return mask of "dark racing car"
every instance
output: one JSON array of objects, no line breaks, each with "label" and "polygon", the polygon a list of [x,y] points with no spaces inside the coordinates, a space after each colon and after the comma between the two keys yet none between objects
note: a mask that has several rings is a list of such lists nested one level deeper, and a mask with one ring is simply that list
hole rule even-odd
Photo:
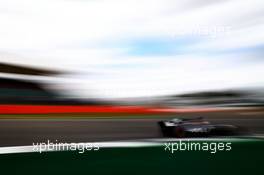
[{"label": "dark racing car", "polygon": [[180,138],[185,137],[200,137],[219,136],[223,136],[236,135],[240,134],[241,131],[239,127],[233,125],[219,124],[212,124],[200,117],[199,118],[187,119],[175,118],[171,120],[163,121],[158,122],[159,125],[161,129],[162,133],[165,137],[176,137]]}]

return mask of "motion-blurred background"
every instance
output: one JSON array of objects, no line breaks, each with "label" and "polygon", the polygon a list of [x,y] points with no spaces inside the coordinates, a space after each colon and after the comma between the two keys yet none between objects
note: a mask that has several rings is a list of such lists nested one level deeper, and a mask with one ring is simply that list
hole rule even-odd
[{"label": "motion-blurred background", "polygon": [[[188,0],[184,1],[166,0],[114,0],[110,1],[100,0],[0,0],[0,119],[19,119],[17,120],[2,120],[0,130],[0,144],[7,145],[27,144],[33,141],[42,141],[48,138],[70,141],[82,141],[132,139],[161,137],[156,124],[162,118],[172,118],[179,115],[190,117],[202,116],[216,123],[233,124],[252,129],[254,134],[263,134],[264,74],[264,20],[264,2],[260,0]],[[77,119],[73,121],[62,120],[58,121],[33,121],[38,117],[52,119],[68,117]],[[110,120],[86,120],[98,117],[98,113],[106,113]],[[21,124],[21,118],[30,118]],[[114,120],[118,115],[122,120]],[[140,121],[135,115],[140,114]]]},{"label": "motion-blurred background", "polygon": [[[11,101],[14,96],[18,95],[15,101],[31,100],[49,100],[45,97],[56,98],[58,93],[62,97],[93,101],[96,100],[147,101],[164,98],[166,103],[175,105],[182,104],[216,104],[225,101],[229,104],[259,104],[262,99],[264,81],[262,77],[264,73],[263,50],[263,11],[264,6],[262,0],[245,1],[233,0],[229,1],[223,0],[217,1],[197,0],[177,1],[165,0],[122,1],[118,0],[108,1],[83,1],[61,0],[44,1],[24,0],[1,1],[0,16],[1,26],[0,30],[1,92],[1,99]],[[31,94],[26,98],[20,98],[23,94]],[[32,89],[29,93],[25,88]],[[12,89],[5,89],[10,85]]]}]

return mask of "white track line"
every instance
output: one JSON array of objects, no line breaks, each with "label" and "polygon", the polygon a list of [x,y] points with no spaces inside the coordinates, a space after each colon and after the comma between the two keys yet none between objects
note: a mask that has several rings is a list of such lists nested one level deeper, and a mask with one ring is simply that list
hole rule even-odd
[{"label": "white track line", "polygon": [[[42,152],[59,151],[66,151],[71,149],[64,149],[68,146],[73,145],[77,147],[78,149],[78,145],[87,145],[91,146],[92,145],[97,145],[95,146],[100,148],[98,149],[105,148],[133,148],[142,147],[159,146],[162,144],[160,143],[137,141],[119,141],[115,142],[95,142],[75,143],[67,143],[61,144],[54,150],[48,149],[40,151]],[[4,147],[0,147],[0,154],[6,154],[19,153],[23,153],[40,152],[39,150],[36,150],[36,146],[32,145],[28,146],[16,146]],[[90,150],[88,151],[93,151],[91,150]]]},{"label": "white track line", "polygon": [[[53,150],[45,149],[40,152],[60,151],[66,151],[71,149],[62,149],[62,147],[73,144],[77,146],[81,144],[86,145],[95,145],[100,148],[99,150],[103,148],[134,148],[145,147],[162,146],[165,142],[194,141],[219,141],[228,142],[226,141],[233,142],[242,142],[253,141],[259,138],[264,138],[264,135],[258,135],[254,136],[246,136],[234,138],[222,138],[224,137],[216,138],[185,138],[181,139],[173,138],[157,138],[147,139],[124,141],[95,142],[75,143],[65,143],[60,145],[59,147],[60,149]],[[0,154],[25,153],[39,152],[41,151],[37,150],[36,151],[36,146],[32,145],[28,145],[30,146],[18,146],[0,147]],[[91,151],[96,151],[94,150],[88,150]],[[87,151],[86,149],[85,152]]]}]

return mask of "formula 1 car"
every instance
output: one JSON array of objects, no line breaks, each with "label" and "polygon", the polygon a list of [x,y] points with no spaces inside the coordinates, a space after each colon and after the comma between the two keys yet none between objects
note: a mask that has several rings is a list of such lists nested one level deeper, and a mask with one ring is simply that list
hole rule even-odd
[{"label": "formula 1 car", "polygon": [[175,118],[171,120],[158,122],[159,125],[161,129],[163,136],[168,137],[176,137],[180,138],[187,137],[202,137],[217,136],[221,136],[238,135],[240,131],[240,129],[236,126],[232,125],[216,124],[210,124],[207,120],[206,122],[203,118],[199,117],[200,118],[187,119]]}]

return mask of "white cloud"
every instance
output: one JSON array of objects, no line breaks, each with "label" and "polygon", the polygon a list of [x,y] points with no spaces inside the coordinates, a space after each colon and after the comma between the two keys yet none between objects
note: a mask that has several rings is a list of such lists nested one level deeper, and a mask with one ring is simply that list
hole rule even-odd
[{"label": "white cloud", "polygon": [[[263,63],[247,62],[256,56],[237,53],[217,55],[207,54],[199,55],[194,52],[203,53],[215,51],[225,51],[230,49],[263,45],[263,26],[264,4],[262,0],[224,0],[215,2],[198,0],[179,1],[171,0],[117,0],[107,1],[103,0],[93,1],[33,0],[0,0],[0,61],[75,71],[76,74],[67,78],[74,79],[79,83],[70,84],[65,83],[69,89],[69,93],[89,98],[91,88],[96,91],[93,92],[104,97],[149,96],[196,90],[234,87],[263,84],[258,75],[262,73]],[[167,38],[176,39],[182,31],[193,34],[191,37],[202,37],[193,35],[199,34],[201,27],[226,27],[231,27],[228,35],[223,34],[217,37],[203,36],[201,42],[185,48],[186,52],[182,55],[162,56],[135,56],[127,55],[127,48],[121,45],[111,45],[111,43],[122,43],[137,38]]]}]

